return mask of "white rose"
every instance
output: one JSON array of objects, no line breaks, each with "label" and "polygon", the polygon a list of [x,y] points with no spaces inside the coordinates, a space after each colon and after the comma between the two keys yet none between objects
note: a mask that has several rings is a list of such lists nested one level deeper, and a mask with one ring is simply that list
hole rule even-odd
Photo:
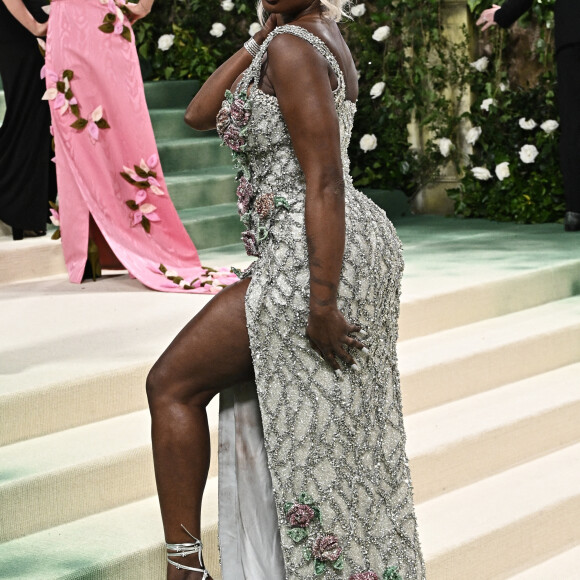
[{"label": "white rose", "polygon": [[472,127],[466,134],[466,140],[469,145],[474,145],[477,141],[481,135],[482,131],[481,127]]},{"label": "white rose", "polygon": [[559,126],[558,122],[554,120],[548,120],[546,121],[540,125],[541,129],[548,134],[550,134],[556,130]]},{"label": "white rose", "polygon": [[250,36],[253,36],[262,29],[262,26],[257,22],[253,22],[250,26],[248,31]]},{"label": "white rose", "polygon": [[500,181],[502,181],[506,178],[510,176],[509,163],[507,162],[502,162],[496,166],[495,171],[496,175]]},{"label": "white rose", "polygon": [[485,181],[490,179],[492,176],[488,169],[483,167],[474,167],[471,171],[476,179]]},{"label": "white rose", "polygon": [[210,31],[210,35],[211,35],[218,38],[222,36],[227,27],[221,23],[217,22],[212,24],[212,27]]},{"label": "white rose", "polygon": [[519,125],[522,129],[526,130],[530,130],[534,129],[537,125],[537,123],[532,119],[527,120],[523,117],[519,119]]},{"label": "white rose", "polygon": [[508,86],[505,83],[501,82],[499,85],[499,88],[501,92],[506,92],[504,91],[508,90]]},{"label": "white rose", "polygon": [[365,134],[360,141],[360,148],[365,152],[371,151],[377,148],[377,137],[373,134]]},{"label": "white rose", "polygon": [[231,11],[235,7],[234,3],[230,0],[223,0],[221,3],[221,8],[225,11]]},{"label": "white rose", "polygon": [[437,140],[437,141],[441,155],[444,157],[448,157],[450,153],[452,146],[453,145],[451,140],[447,138],[441,138]]},{"label": "white rose", "polygon": [[380,97],[383,93],[385,89],[386,83],[384,82],[379,82],[375,84],[371,88],[370,92],[371,98],[375,99],[376,98]]},{"label": "white rose", "polygon": [[519,154],[521,161],[527,164],[533,163],[539,153],[537,149],[534,145],[526,144],[520,150]]},{"label": "white rose", "polygon": [[166,51],[173,46],[175,35],[171,34],[163,34],[158,40],[158,46],[159,50]]},{"label": "white rose", "polygon": [[351,8],[351,15],[355,17],[359,17],[365,14],[366,10],[366,8],[365,4],[357,4]]},{"label": "white rose", "polygon": [[471,67],[475,68],[478,72],[482,72],[486,70],[488,66],[489,62],[489,59],[485,56],[484,56],[479,59],[471,63],[470,64]]},{"label": "white rose", "polygon": [[494,104],[494,99],[492,98],[488,98],[484,100],[481,105],[481,109],[485,111],[489,111],[491,105]]},{"label": "white rose", "polygon": [[386,25],[376,29],[372,35],[372,39],[379,42],[386,40],[390,34],[390,27]]}]

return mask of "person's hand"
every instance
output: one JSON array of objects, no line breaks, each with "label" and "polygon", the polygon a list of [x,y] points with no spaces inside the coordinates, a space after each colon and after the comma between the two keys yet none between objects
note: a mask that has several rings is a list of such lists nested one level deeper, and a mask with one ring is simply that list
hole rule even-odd
[{"label": "person's hand", "polygon": [[274,14],[271,14],[261,30],[254,35],[254,39],[260,46],[269,34],[280,24],[279,21],[278,15]]},{"label": "person's hand", "polygon": [[151,4],[145,4],[141,1],[137,3],[129,3],[129,2],[125,5],[130,14],[128,17],[131,23],[133,23],[142,18],[146,17],[151,11]]},{"label": "person's hand", "polygon": [[340,368],[339,359],[351,366],[357,364],[356,360],[345,350],[345,346],[356,348],[366,353],[368,352],[362,342],[348,335],[362,331],[360,326],[348,323],[336,306],[329,306],[310,311],[306,332],[311,345],[332,367],[340,376]]},{"label": "person's hand", "polygon": [[483,11],[479,18],[476,22],[476,25],[479,26],[484,25],[481,27],[481,31],[484,31],[493,26],[496,25],[494,18],[495,12],[502,7],[501,6],[494,4],[492,8],[487,9]]}]

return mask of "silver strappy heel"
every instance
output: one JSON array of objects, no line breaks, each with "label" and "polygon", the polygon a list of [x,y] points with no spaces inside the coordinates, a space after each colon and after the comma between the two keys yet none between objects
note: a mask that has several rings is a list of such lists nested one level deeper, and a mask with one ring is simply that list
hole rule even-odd
[{"label": "silver strappy heel", "polygon": [[[166,544],[167,554],[167,559],[168,563],[177,568],[192,571],[204,573],[203,574],[202,580],[205,580],[210,576],[204,565],[202,555],[202,542],[191,534],[182,524],[181,526],[183,529],[194,541],[194,543]],[[197,553],[199,554],[199,560],[201,568],[195,568],[183,565],[170,559],[170,557],[185,557]]]}]

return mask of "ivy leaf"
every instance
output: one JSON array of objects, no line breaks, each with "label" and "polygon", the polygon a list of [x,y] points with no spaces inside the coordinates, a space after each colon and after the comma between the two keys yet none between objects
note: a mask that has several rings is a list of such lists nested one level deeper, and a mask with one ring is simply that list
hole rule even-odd
[{"label": "ivy leaf", "polygon": [[65,98],[68,100],[72,99],[74,95],[73,94],[71,89],[69,88],[65,93]]},{"label": "ivy leaf", "polygon": [[102,32],[109,34],[113,32],[114,32],[114,26],[112,23],[108,22],[107,22],[98,27]]},{"label": "ivy leaf", "polygon": [[103,118],[99,119],[101,120],[96,121],[96,123],[95,123],[99,129],[109,129],[110,127],[106,120]]},{"label": "ivy leaf", "polygon": [[287,531],[288,536],[296,543],[298,543],[308,536],[308,532],[303,528],[291,528],[291,529]]},{"label": "ivy leaf", "polygon": [[326,570],[326,564],[323,562],[317,559],[315,559],[315,575],[319,575],[323,574]]},{"label": "ivy leaf", "polygon": [[72,81],[74,74],[72,70],[68,69],[67,69],[63,71],[63,78],[65,78],[69,80],[70,81]]},{"label": "ivy leaf", "polygon": [[62,93],[65,93],[65,83],[62,81],[57,81],[56,86],[57,90]]},{"label": "ivy leaf", "polygon": [[167,268],[162,264],[159,265],[159,269],[164,275],[167,272]]},{"label": "ivy leaf", "polygon": [[293,507],[294,503],[290,502],[285,502],[283,507],[284,511],[284,514],[287,515],[290,509]]},{"label": "ivy leaf", "polygon": [[120,36],[129,42],[132,42],[132,39],[130,30],[127,26],[123,26],[123,30]]},{"label": "ivy leaf", "polygon": [[133,200],[128,200],[124,203],[132,210],[135,211],[139,209],[139,207],[137,203]]},{"label": "ivy leaf", "polygon": [[80,117],[80,110],[78,106],[79,105],[70,105],[71,112],[78,118]]},{"label": "ivy leaf", "polygon": [[78,118],[75,122],[70,125],[73,128],[78,130],[82,130],[87,126],[88,122],[86,119],[82,118]]},{"label": "ivy leaf", "polygon": [[120,174],[129,184],[134,185],[136,184],[135,180],[128,174],[125,172],[121,172]]},{"label": "ivy leaf", "polygon": [[107,13],[104,18],[103,21],[103,23],[115,23],[117,16],[116,18],[116,14],[112,13]]},{"label": "ivy leaf", "polygon": [[136,174],[140,177],[143,178],[147,178],[148,176],[148,172],[144,170],[138,165],[134,165],[134,169]]},{"label": "ivy leaf", "polygon": [[383,580],[402,580],[402,579],[398,572],[398,567],[396,566],[391,566],[387,568],[383,574]]},{"label": "ivy leaf", "polygon": [[147,233],[150,233],[151,227],[151,223],[147,217],[143,215],[141,223],[143,227]]},{"label": "ivy leaf", "polygon": [[343,570],[344,566],[344,559],[343,554],[341,554],[338,559],[334,562],[333,567],[334,569],[339,570]]}]

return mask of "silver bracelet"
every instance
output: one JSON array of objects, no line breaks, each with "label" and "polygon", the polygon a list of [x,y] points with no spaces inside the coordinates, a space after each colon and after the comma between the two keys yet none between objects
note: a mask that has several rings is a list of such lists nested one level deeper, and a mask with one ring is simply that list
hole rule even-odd
[{"label": "silver bracelet", "polygon": [[243,46],[252,57],[255,57],[258,53],[260,49],[260,45],[255,41],[253,37],[252,37],[247,41],[245,42]]}]

